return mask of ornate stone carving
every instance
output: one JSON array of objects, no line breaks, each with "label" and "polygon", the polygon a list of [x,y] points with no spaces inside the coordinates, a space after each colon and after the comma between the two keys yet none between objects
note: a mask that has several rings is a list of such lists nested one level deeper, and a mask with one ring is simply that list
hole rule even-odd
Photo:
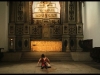
[{"label": "ornate stone carving", "polygon": [[83,25],[81,24],[77,24],[77,34],[79,35],[83,35]]},{"label": "ornate stone carving", "polygon": [[60,24],[60,19],[50,19],[50,24],[56,25]]},{"label": "ornate stone carving", "polygon": [[32,35],[39,35],[40,31],[39,33],[39,29],[37,25],[33,25],[35,26],[32,26]]},{"label": "ornate stone carving", "polygon": [[21,1],[17,3],[16,16],[16,23],[23,23],[24,21],[24,11],[23,13],[24,9],[24,2]]},{"label": "ornate stone carving", "polygon": [[33,13],[33,18],[60,18],[60,14],[59,7],[60,9],[59,4],[56,4],[56,2],[48,1],[39,1],[36,5],[35,7],[33,3],[33,5],[32,9],[34,9],[33,11],[34,15]]},{"label": "ornate stone carving", "polygon": [[23,28],[24,35],[25,34],[29,34],[29,26],[28,25],[24,25]]},{"label": "ornate stone carving", "polygon": [[[30,46],[31,48],[30,41],[35,40],[43,40],[41,41],[48,40],[62,40],[62,46],[65,52],[66,51],[76,51],[76,49],[80,49],[78,44],[79,40],[83,38],[83,26],[81,20],[81,3],[79,2],[69,1],[65,3],[63,2],[65,1],[59,2],[61,1],[57,1],[59,6],[57,6],[56,2],[50,1],[46,5],[42,5],[45,4],[44,1],[38,1],[44,3],[43,4],[39,4],[37,1],[37,3],[34,9],[35,11],[33,14],[33,10],[32,6],[33,6],[35,1],[31,1],[27,2],[23,1],[19,1],[17,2],[11,2],[10,5],[11,8],[10,9],[11,14],[10,15],[8,29],[9,27],[8,31],[9,29],[8,37],[11,38],[12,38],[16,41],[12,42],[15,44],[12,48],[16,50],[23,50],[21,51],[29,50],[30,52]],[[66,44],[67,44],[66,48],[65,45]],[[11,43],[10,41],[7,42]],[[9,48],[10,50],[10,45]],[[63,44],[64,42],[65,44]],[[47,7],[44,7],[45,6]]]},{"label": "ornate stone carving", "polygon": [[29,45],[30,47],[30,39],[28,37],[24,37],[22,43],[23,41],[23,50],[26,50],[30,48]]},{"label": "ornate stone carving", "polygon": [[42,23],[42,19],[33,19],[32,23],[36,25],[41,25]]},{"label": "ornate stone carving", "polygon": [[72,51],[76,51],[76,45],[77,47],[76,42],[76,41],[75,37],[71,38],[70,39],[70,50]]},{"label": "ornate stone carving", "polygon": [[75,21],[75,2],[73,1],[69,1],[68,6],[69,6],[68,9],[69,9],[68,14],[69,12],[68,20],[71,21]]},{"label": "ornate stone carving", "polygon": [[61,35],[62,34],[61,27],[62,26],[56,25],[55,25],[53,29],[53,35]]},{"label": "ornate stone carving", "polygon": [[15,25],[9,25],[9,34],[15,34]]},{"label": "ornate stone carving", "polygon": [[22,37],[16,37],[16,51],[21,51],[22,49],[22,44],[23,46],[22,41]]},{"label": "ornate stone carving", "polygon": [[62,26],[60,25],[55,25],[50,27],[50,31],[51,39],[61,39],[62,38],[61,34],[62,36]]},{"label": "ornate stone carving", "polygon": [[72,35],[76,35],[76,26],[74,25],[70,25],[69,28],[69,34]]},{"label": "ornate stone carving", "polygon": [[16,25],[16,35],[22,35],[23,33],[23,25]]},{"label": "ornate stone carving", "polygon": [[69,29],[68,25],[63,25],[63,34],[69,34]]},{"label": "ornate stone carving", "polygon": [[37,39],[41,39],[42,37],[42,27],[37,25],[33,25],[31,26],[30,27],[30,34],[31,38]]},{"label": "ornate stone carving", "polygon": [[82,27],[80,26],[78,26],[78,33],[82,33]]},{"label": "ornate stone carving", "polygon": [[32,1],[29,1],[29,24],[32,24]]}]

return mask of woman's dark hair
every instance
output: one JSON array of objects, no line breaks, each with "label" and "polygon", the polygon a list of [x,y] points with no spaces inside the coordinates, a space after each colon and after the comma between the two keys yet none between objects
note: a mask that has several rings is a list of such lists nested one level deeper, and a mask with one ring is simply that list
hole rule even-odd
[{"label": "woman's dark hair", "polygon": [[42,54],[41,57],[44,58],[45,56],[46,55]]}]

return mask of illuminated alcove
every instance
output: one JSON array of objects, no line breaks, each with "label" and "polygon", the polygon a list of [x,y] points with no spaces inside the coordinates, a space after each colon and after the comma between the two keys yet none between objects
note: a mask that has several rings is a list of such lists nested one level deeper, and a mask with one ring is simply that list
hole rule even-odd
[{"label": "illuminated alcove", "polygon": [[58,51],[62,51],[62,41],[31,41],[31,51],[46,51],[44,52],[50,51],[54,51],[52,52],[56,51],[54,52]]}]

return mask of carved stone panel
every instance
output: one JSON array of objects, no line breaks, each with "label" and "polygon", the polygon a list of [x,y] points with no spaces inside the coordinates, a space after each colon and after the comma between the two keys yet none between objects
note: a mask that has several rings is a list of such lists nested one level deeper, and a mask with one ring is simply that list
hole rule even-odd
[{"label": "carved stone panel", "polygon": [[62,33],[62,26],[58,25],[55,25],[53,29],[53,35],[61,35]]},{"label": "carved stone panel", "polygon": [[26,37],[24,37],[22,42],[23,44],[23,50],[30,50],[30,38]]},{"label": "carved stone panel", "polygon": [[78,51],[82,51],[82,49],[80,45],[80,41],[84,40],[81,38],[83,37],[79,37],[75,39],[77,39],[77,41],[76,46],[77,44],[76,48],[77,46],[76,50]]},{"label": "carved stone panel", "polygon": [[46,23],[45,25],[42,29],[42,37],[45,38],[50,38],[50,28],[46,26],[48,25]]},{"label": "carved stone panel", "polygon": [[50,24],[56,25],[60,24],[60,19],[50,19]]},{"label": "carved stone panel", "polygon": [[16,34],[15,33],[15,25],[9,25],[8,28],[9,26],[8,30],[10,35]]},{"label": "carved stone panel", "polygon": [[32,1],[29,1],[29,9],[28,13],[29,11],[29,17],[28,15],[29,19],[29,24],[32,24]]},{"label": "carved stone panel", "polygon": [[16,37],[16,51],[21,51],[22,49],[22,37]]},{"label": "carved stone panel", "polygon": [[[32,11],[32,16],[31,15],[32,19],[32,23],[35,24],[41,24],[42,23],[43,25],[42,20],[46,19],[49,19],[49,23],[52,24],[59,24],[60,22],[60,6],[59,1],[56,2],[58,2],[57,4],[54,0],[54,2],[50,1],[38,1],[36,5],[34,0],[32,4],[30,1],[30,5],[32,5],[32,10],[29,10]],[[34,6],[34,4],[35,4],[35,5]],[[31,13],[31,12],[30,12],[30,13]]]},{"label": "carved stone panel", "polygon": [[31,25],[30,28],[30,36],[36,39],[36,38],[39,39],[37,38],[42,38],[42,27],[37,25]]},{"label": "carved stone panel", "polygon": [[43,24],[42,23],[42,19],[33,19],[32,22],[32,24],[39,25]]},{"label": "carved stone panel", "polygon": [[60,25],[55,25],[49,29],[52,30],[50,32],[52,40],[53,39],[61,39],[62,38],[61,34],[62,36],[62,26]]},{"label": "carved stone panel", "polygon": [[17,3],[16,10],[16,22],[17,24],[24,23],[24,2],[22,1],[18,1],[20,2],[15,2]]},{"label": "carved stone panel", "polygon": [[69,1],[68,4],[68,21],[75,21],[75,1]]},{"label": "carved stone panel", "polygon": [[63,25],[63,34],[69,34],[69,26],[67,25]]},{"label": "carved stone panel", "polygon": [[70,50],[72,51],[76,51],[76,43],[77,45],[75,37],[71,37],[73,38],[70,38]]},{"label": "carved stone panel", "polygon": [[16,25],[16,35],[22,35],[23,33],[23,25]]},{"label": "carved stone panel", "polygon": [[76,25],[69,25],[69,34],[72,35],[76,35]]},{"label": "carved stone panel", "polygon": [[29,26],[28,25],[24,25],[23,28],[23,34],[29,34]]},{"label": "carved stone panel", "polygon": [[83,25],[81,24],[77,24],[77,34],[83,34]]},{"label": "carved stone panel", "polygon": [[[79,22],[81,22],[81,3],[73,1],[61,1],[63,2],[57,1],[37,1],[29,1],[27,2],[23,1],[20,1],[16,2],[10,2],[9,22],[8,27],[9,48],[10,50],[10,46],[13,48],[11,49],[16,49],[16,51],[25,51],[30,49],[31,45],[30,46],[30,41],[35,40],[43,40],[41,41],[48,40],[62,40],[63,45],[62,46],[65,52],[66,51],[75,51],[77,49],[81,49],[78,46],[78,41],[83,38],[83,24]],[[13,46],[11,46],[13,44],[11,42],[12,36],[15,40],[12,42],[16,44]],[[34,6],[34,2],[36,3]]]}]

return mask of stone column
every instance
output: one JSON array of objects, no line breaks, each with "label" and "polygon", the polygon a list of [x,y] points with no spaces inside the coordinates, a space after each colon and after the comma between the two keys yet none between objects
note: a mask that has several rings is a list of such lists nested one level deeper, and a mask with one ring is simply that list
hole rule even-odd
[{"label": "stone column", "polygon": [[70,44],[69,39],[70,41],[69,30],[68,23],[64,23],[63,26],[63,32],[62,39],[63,47],[62,45],[63,49],[62,47],[63,51],[69,52],[70,50]]},{"label": "stone column", "polygon": [[82,23],[82,3],[81,2],[77,2],[77,23]]},{"label": "stone column", "polygon": [[82,3],[79,1],[77,1],[77,25],[76,23],[77,29],[77,33],[76,37],[77,43],[76,41],[77,46],[76,44],[77,48],[76,46],[76,51],[82,51],[82,49],[79,45],[79,41],[83,39],[83,30],[82,17]]}]

